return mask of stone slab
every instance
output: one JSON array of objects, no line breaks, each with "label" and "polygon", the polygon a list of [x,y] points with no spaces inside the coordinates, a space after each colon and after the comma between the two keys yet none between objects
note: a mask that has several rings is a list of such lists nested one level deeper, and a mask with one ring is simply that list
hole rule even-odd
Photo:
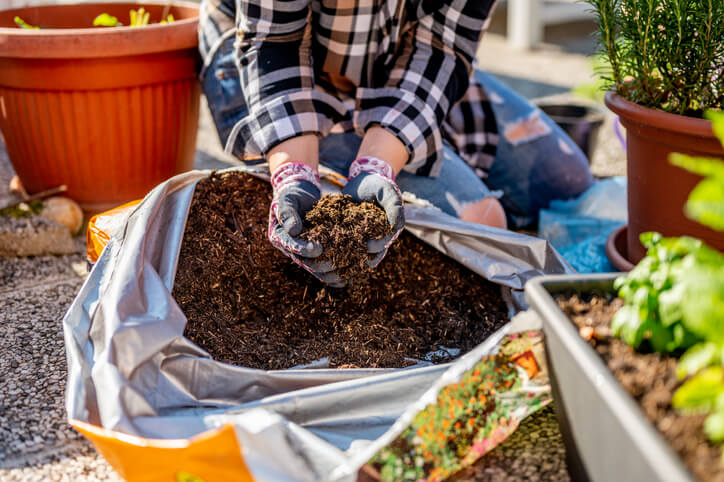
[{"label": "stone slab", "polygon": [[0,257],[7,256],[35,256],[52,254],[57,255],[64,255],[78,252],[78,246],[71,235],[68,229],[34,214],[33,216],[18,218],[7,216],[0,217]]}]

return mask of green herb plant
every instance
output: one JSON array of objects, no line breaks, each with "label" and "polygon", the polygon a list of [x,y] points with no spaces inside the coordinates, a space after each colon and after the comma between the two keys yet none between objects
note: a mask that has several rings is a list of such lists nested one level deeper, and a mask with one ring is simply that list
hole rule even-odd
[{"label": "green herb plant", "polygon": [[598,36],[602,54],[608,65],[603,76],[607,83],[607,88],[614,90],[625,98],[643,106],[678,114],[699,117],[708,109],[720,109],[724,102],[724,3],[720,0],[586,0],[597,18]]},{"label": "green herb plant", "polygon": [[43,209],[43,201],[38,200],[25,203],[21,203],[11,207],[0,209],[0,217],[5,216],[15,218],[24,218],[35,214],[39,214]]},{"label": "green herb plant", "polygon": [[[724,443],[724,254],[706,245],[701,241],[690,237],[665,238],[655,233],[644,233],[640,239],[648,249],[646,257],[627,275],[616,280],[614,285],[625,304],[612,319],[612,332],[638,350],[645,344],[654,351],[680,356],[676,372],[680,378],[691,377],[675,392],[672,403],[674,407],[684,412],[709,413],[703,428],[712,441]],[[715,230],[724,231],[724,161],[672,153],[669,160],[674,164],[704,177],[691,192],[684,210],[689,217]],[[705,115],[712,121],[715,133],[724,147],[724,113],[710,111]]]},{"label": "green herb plant", "polygon": [[109,14],[105,13],[100,13],[93,21],[93,27],[111,27],[122,26],[122,23],[119,22],[117,18]]},{"label": "green herb plant", "polygon": [[[137,10],[130,10],[129,15],[129,27],[142,27],[148,25],[150,20],[150,14],[142,7]],[[123,24],[115,17],[106,13],[102,13],[94,19],[93,24],[95,26],[108,27],[114,27],[123,26]],[[172,14],[168,14],[159,22],[160,24],[173,23],[175,20]]]},{"label": "green herb plant", "polygon": [[[137,10],[131,9],[129,13],[129,27],[142,27],[150,24],[150,14],[142,7]],[[93,19],[93,27],[119,27],[124,25],[117,18],[107,13],[101,13]],[[15,24],[20,28],[27,29],[40,29],[40,27],[31,25],[18,16],[14,17]],[[162,19],[159,24],[173,23],[175,20],[173,15],[164,13]]]},{"label": "green herb plant", "polygon": [[15,16],[14,19],[15,24],[20,28],[25,29],[31,29],[35,30],[40,28],[41,27],[31,25],[18,16]]}]

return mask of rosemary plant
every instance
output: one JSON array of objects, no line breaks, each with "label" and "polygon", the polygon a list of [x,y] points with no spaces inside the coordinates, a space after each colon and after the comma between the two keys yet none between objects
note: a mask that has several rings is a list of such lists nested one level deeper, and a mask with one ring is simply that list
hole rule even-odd
[{"label": "rosemary plant", "polygon": [[724,109],[724,0],[584,0],[591,5],[598,22],[598,33],[602,54],[608,64],[602,73],[607,85],[625,98],[641,105],[677,114],[700,117],[706,109]]}]

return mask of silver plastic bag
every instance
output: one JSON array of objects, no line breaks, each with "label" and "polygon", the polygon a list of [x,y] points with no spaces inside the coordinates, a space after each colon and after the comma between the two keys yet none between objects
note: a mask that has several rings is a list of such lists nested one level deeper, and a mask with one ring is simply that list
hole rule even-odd
[{"label": "silver plastic bag", "polygon": [[[491,352],[509,329],[507,325],[471,352],[450,364],[396,369],[335,369],[315,368],[268,371],[232,366],[215,361],[203,350],[182,336],[186,319],[171,295],[186,219],[196,183],[212,171],[192,171],[167,180],[147,195],[108,243],[63,321],[69,369],[66,399],[68,418],[120,433],[155,439],[185,439],[226,424],[232,424],[243,451],[244,460],[256,480],[353,480],[373,446],[411,404],[416,401],[448,371],[471,365]],[[503,286],[512,305],[521,299],[510,291],[520,290],[528,279],[544,274],[571,272],[571,268],[545,241],[512,232],[462,222],[431,207],[406,205],[406,230],[482,276]],[[266,168],[233,167],[268,180]],[[335,189],[332,184],[324,183],[325,191]]]}]

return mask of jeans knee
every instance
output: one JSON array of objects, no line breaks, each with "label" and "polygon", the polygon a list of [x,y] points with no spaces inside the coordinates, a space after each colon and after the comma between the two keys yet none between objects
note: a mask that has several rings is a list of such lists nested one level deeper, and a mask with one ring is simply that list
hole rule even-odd
[{"label": "jeans knee", "polygon": [[572,142],[561,138],[555,140],[555,148],[541,150],[540,156],[546,158],[536,164],[530,175],[530,192],[531,206],[535,212],[542,208],[547,208],[552,200],[566,200],[576,198],[588,189],[594,182],[586,156],[575,146],[566,145],[570,152],[560,147],[559,142],[563,143]]},{"label": "jeans knee", "polygon": [[486,198],[470,203],[463,208],[459,214],[462,221],[470,222],[498,228],[506,229],[507,223],[505,212],[499,200],[493,197],[486,197]]},{"label": "jeans knee", "polygon": [[568,139],[559,138],[558,141],[561,154],[561,160],[565,165],[564,172],[560,179],[558,190],[564,198],[571,198],[576,197],[588,189],[594,182],[593,176],[590,170],[590,164],[588,159],[583,152]]}]

